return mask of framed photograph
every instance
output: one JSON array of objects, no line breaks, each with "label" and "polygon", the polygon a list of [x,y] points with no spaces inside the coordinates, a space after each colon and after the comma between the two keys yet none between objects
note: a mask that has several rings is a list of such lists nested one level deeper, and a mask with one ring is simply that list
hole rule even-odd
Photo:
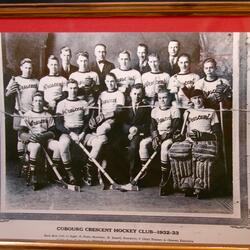
[{"label": "framed photograph", "polygon": [[0,120],[1,143],[0,148],[1,172],[0,185],[0,247],[7,249],[54,249],[58,248],[91,249],[244,249],[250,248],[249,231],[250,213],[249,120],[249,65],[250,39],[248,15],[250,4],[246,2],[167,2],[65,3],[38,3],[0,4]]}]

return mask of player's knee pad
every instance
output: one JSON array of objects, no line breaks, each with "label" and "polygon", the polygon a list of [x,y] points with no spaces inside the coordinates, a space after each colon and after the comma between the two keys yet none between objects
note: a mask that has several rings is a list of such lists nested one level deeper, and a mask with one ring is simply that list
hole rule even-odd
[{"label": "player's knee pad", "polygon": [[28,144],[28,150],[30,153],[31,158],[36,158],[39,153],[41,149],[41,145],[39,143],[35,143],[31,142]]},{"label": "player's knee pad", "polygon": [[166,162],[168,158],[168,151],[169,149],[172,144],[172,140],[166,140],[162,142],[161,147],[161,161]]},{"label": "player's knee pad", "polygon": [[149,153],[152,141],[152,139],[150,138],[146,138],[144,139],[140,142],[139,149],[139,154],[141,159],[148,159],[150,157],[150,153]]},{"label": "player's knee pad", "polygon": [[108,139],[106,135],[98,135],[97,137],[93,139],[92,143],[92,147],[97,147],[102,145],[106,143],[107,143]]},{"label": "player's knee pad", "polygon": [[109,123],[105,122],[101,125],[99,126],[98,126],[96,130],[96,134],[99,136],[102,135],[106,135],[111,129],[111,125]]},{"label": "player's knee pad", "polygon": [[25,145],[22,141],[18,140],[17,145],[17,151],[20,152],[24,152],[25,149]]},{"label": "player's knee pad", "polygon": [[71,140],[69,136],[65,134],[62,134],[59,139],[58,146],[60,149],[64,149],[69,147],[71,143]]},{"label": "player's knee pad", "polygon": [[55,140],[49,140],[48,145],[48,149],[53,151],[53,156],[58,156],[56,157],[60,156],[59,142]]}]

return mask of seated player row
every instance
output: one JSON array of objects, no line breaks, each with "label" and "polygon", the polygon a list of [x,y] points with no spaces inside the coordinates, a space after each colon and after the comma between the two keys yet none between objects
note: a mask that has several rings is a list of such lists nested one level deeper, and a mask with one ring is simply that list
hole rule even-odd
[{"label": "seated player row", "polygon": [[[85,100],[81,100],[77,98],[78,84],[75,80],[69,80],[68,85],[68,97],[57,104],[55,124],[52,115],[43,109],[43,95],[38,91],[33,98],[33,109],[25,113],[21,121],[19,132],[19,137],[30,153],[31,184],[36,184],[36,176],[35,172],[41,152],[41,148],[48,144],[48,148],[53,151],[53,161],[57,167],[61,158],[65,170],[67,171],[67,181],[72,184],[75,184],[75,178],[72,172],[72,145],[76,146],[82,143],[83,145],[92,147],[90,154],[90,160],[83,169],[83,180],[91,185],[92,178],[88,170],[94,167],[91,159],[104,160],[99,158],[102,148],[108,141],[108,136],[115,124],[117,117],[122,114],[122,123],[123,131],[126,135],[129,149],[130,168],[131,180],[137,173],[134,159],[139,150],[140,159],[143,165],[149,158],[152,149],[157,150],[160,148],[161,156],[161,161],[162,179],[160,185],[161,195],[167,195],[171,189],[169,186],[170,173],[169,157],[168,152],[174,140],[184,140],[184,132],[180,133],[181,121],[181,111],[176,107],[171,106],[172,98],[172,94],[166,89],[159,90],[158,97],[159,106],[152,109],[143,100],[143,89],[142,85],[134,85],[131,90],[130,95],[132,104],[129,109],[121,109],[125,101],[124,95],[118,90],[116,90],[116,78],[112,73],[108,73],[106,78],[106,82],[108,90],[102,93],[99,100],[103,100],[99,115],[93,115],[90,108]],[[215,111],[204,107],[202,90],[194,90],[189,94],[195,109],[189,109],[189,120],[190,126],[188,137],[192,141],[208,139],[215,140],[219,122]],[[61,133],[58,141],[54,140],[55,136],[54,125]]]}]

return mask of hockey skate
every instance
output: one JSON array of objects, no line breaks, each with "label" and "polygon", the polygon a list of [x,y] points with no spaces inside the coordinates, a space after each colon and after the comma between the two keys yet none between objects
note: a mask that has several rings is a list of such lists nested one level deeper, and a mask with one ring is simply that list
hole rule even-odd
[{"label": "hockey skate", "polygon": [[195,181],[194,190],[194,195],[198,198],[196,199],[201,199],[203,197],[204,185],[203,181],[199,178],[198,177]]},{"label": "hockey skate", "polygon": [[171,171],[162,171],[162,175],[161,180],[159,186],[159,195],[162,196],[166,196],[172,193],[173,191],[171,179]]},{"label": "hockey skate", "polygon": [[85,184],[89,186],[93,186],[94,184],[93,174],[92,171],[92,167],[90,163],[88,163],[85,165],[84,166],[81,171],[82,175],[82,180]]},{"label": "hockey skate", "polygon": [[74,185],[76,182],[74,177],[73,174],[70,169],[68,169],[66,170],[67,174],[67,182],[70,184]]}]

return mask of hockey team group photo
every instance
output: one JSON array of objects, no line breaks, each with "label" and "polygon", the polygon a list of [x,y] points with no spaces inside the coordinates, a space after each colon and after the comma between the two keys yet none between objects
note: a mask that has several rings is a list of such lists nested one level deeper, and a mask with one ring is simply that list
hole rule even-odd
[{"label": "hockey team group photo", "polygon": [[[6,174],[5,206],[10,209],[66,210],[71,209],[90,210],[184,212],[233,213],[233,118],[232,114],[233,102],[233,38],[232,33],[34,33],[2,33],[3,89],[5,128],[5,168],[0,171]],[[66,205],[63,196],[67,201]]]}]

